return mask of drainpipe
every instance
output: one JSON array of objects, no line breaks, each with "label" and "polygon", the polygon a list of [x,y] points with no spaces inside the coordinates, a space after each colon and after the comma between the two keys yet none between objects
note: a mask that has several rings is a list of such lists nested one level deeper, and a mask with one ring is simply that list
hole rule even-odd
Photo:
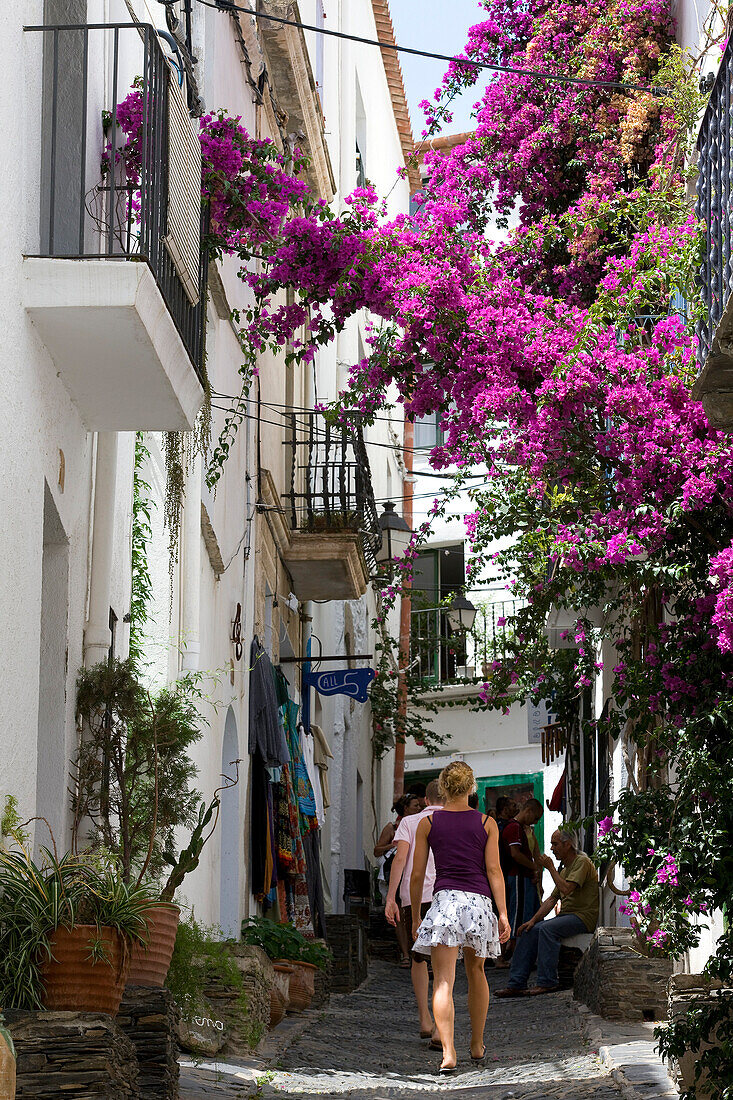
[{"label": "drainpipe", "polygon": [[197,454],[191,464],[186,478],[182,526],[182,578],[180,640],[182,669],[188,671],[198,671],[200,662],[200,578],[201,556],[201,456]]},{"label": "drainpipe", "polygon": [[93,532],[88,621],[84,633],[84,662],[87,667],[108,659],[112,639],[109,624],[111,596],[111,583],[114,541],[115,506],[118,448],[118,437],[116,432],[98,432],[97,445],[93,520]]},{"label": "drainpipe", "polygon": [[[411,577],[404,579],[404,591],[401,599],[400,616],[398,684],[397,710],[398,716],[398,728],[405,725],[408,705],[407,682],[410,659],[411,601],[410,591],[412,582]],[[412,421],[405,420],[403,449],[406,474],[403,481],[403,517],[412,531],[413,525],[413,484],[412,480],[414,439],[414,426]],[[396,801],[402,794],[404,790],[405,756],[405,743],[404,740],[395,743],[394,780],[393,796]]]}]

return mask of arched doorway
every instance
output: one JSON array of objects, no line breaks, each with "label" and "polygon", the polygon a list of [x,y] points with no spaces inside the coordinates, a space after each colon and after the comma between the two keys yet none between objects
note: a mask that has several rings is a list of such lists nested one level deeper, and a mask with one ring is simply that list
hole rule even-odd
[{"label": "arched doorway", "polygon": [[[240,863],[241,833],[239,817],[239,785],[221,791],[220,834],[221,851],[220,858],[220,915],[219,922],[225,937],[239,939],[240,903]],[[221,773],[232,778],[236,772],[231,762],[240,758],[236,718],[230,705],[226,715],[222,748]]]}]

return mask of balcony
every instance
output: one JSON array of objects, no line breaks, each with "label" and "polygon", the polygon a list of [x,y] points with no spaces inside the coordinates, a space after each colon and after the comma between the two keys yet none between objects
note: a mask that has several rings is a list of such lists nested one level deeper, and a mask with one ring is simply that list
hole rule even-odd
[{"label": "balcony", "polygon": [[290,544],[283,557],[293,580],[293,590],[300,600],[355,600],[365,592],[368,579],[376,570],[375,554],[379,547],[381,539],[367,453],[360,427],[332,427],[318,413],[292,417],[288,445],[290,450],[291,488],[283,497],[291,525]]},{"label": "balcony", "polygon": [[728,430],[733,429],[733,255],[732,251],[733,215],[731,204],[733,200],[733,112],[731,108],[731,90],[733,79],[733,45],[728,40],[698,136],[698,174],[696,214],[705,225],[704,259],[700,269],[701,294],[707,312],[697,327],[700,372],[692,393],[702,403],[711,426]]},{"label": "balcony", "polygon": [[467,634],[451,633],[447,618],[448,610],[446,606],[412,610],[411,615],[410,664],[410,678],[426,690],[451,685],[465,685],[467,681],[485,680],[490,676],[495,662],[502,662],[510,657],[513,639],[512,618],[522,604],[518,599],[478,605],[473,628]]},{"label": "balcony", "polygon": [[[87,430],[191,430],[203,400],[202,378],[206,313],[207,256],[200,243],[204,226],[200,192],[201,166],[197,127],[188,114],[179,70],[165,57],[157,31],[148,25],[94,25],[27,27],[31,81],[28,102],[41,105],[28,130],[41,136],[31,149],[26,178],[37,182],[28,202],[35,213],[24,265],[24,304]],[[124,130],[113,121],[136,79],[140,128]]]}]

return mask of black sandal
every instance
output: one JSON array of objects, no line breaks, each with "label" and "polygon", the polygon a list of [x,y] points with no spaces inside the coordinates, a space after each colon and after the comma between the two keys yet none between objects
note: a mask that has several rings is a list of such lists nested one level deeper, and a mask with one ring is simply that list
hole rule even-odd
[{"label": "black sandal", "polygon": [[457,1066],[448,1067],[438,1066],[438,1075],[442,1077],[446,1077],[455,1074],[457,1070]]},{"label": "black sandal", "polygon": [[485,1062],[486,1054],[486,1050],[485,1045],[480,1056],[474,1056],[469,1049],[469,1054],[471,1062],[475,1065],[483,1065]]}]

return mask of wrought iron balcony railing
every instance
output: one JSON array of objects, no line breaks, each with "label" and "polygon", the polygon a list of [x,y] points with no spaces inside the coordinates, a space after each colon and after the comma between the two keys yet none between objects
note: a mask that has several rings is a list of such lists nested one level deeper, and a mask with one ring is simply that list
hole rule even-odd
[{"label": "wrought iron balcony railing", "polygon": [[502,662],[510,657],[513,637],[511,620],[522,603],[518,599],[479,605],[472,630],[466,634],[452,633],[448,624],[446,607],[413,610],[411,614],[411,632],[410,653],[411,675],[414,679],[424,681],[427,686],[489,677],[495,662]]},{"label": "wrought iron balcony railing", "polygon": [[[191,129],[182,89],[183,73],[165,57],[158,32],[152,26],[133,24],[89,24],[28,27],[42,43],[41,74],[40,210],[35,255],[72,259],[101,259],[147,262],[196,372],[201,376],[204,354],[207,254],[201,243],[209,210],[200,203],[200,150]],[[129,137],[117,123],[118,107],[130,92],[134,80],[139,87],[140,135]],[[136,170],[128,170],[132,158]]]},{"label": "wrought iron balcony railing", "polygon": [[284,498],[288,501],[292,529],[317,533],[354,532],[359,534],[367,563],[372,570],[376,568],[375,555],[380,546],[381,534],[373,492],[370,467],[361,427],[356,425],[332,427],[318,412],[291,416],[289,447],[291,454],[291,488]]},{"label": "wrought iron balcony railing", "polygon": [[703,260],[700,270],[701,292],[706,309],[697,326],[699,363],[702,368],[710,355],[716,332],[733,289],[733,212],[731,208],[733,196],[733,46],[730,39],[725,50],[698,136],[698,175],[696,213],[704,224],[706,237]]}]

